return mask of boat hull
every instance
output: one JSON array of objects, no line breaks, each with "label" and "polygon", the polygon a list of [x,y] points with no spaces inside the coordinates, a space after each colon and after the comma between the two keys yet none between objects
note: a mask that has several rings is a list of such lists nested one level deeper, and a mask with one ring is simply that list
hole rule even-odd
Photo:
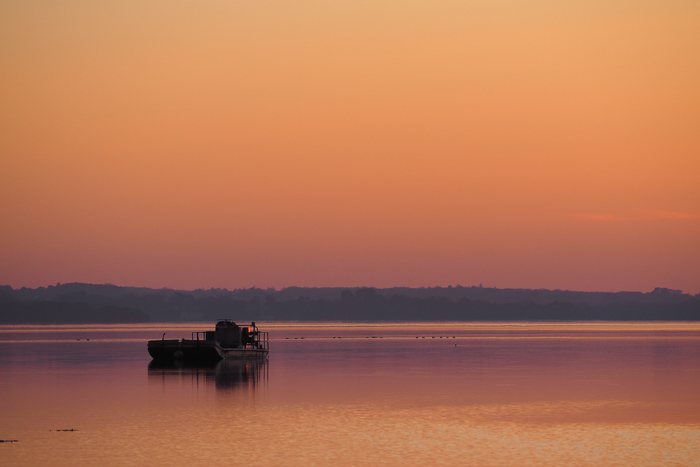
[{"label": "boat hull", "polygon": [[269,350],[256,348],[223,348],[214,341],[208,340],[182,340],[156,340],[148,341],[148,352],[154,360],[163,361],[177,360],[192,361],[217,361],[223,359],[252,359],[267,358]]}]

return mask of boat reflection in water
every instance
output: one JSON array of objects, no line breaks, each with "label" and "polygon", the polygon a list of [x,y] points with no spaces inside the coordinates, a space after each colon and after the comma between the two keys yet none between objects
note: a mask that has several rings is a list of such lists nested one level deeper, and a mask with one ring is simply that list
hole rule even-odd
[{"label": "boat reflection in water", "polygon": [[167,361],[152,360],[148,366],[148,374],[149,384],[161,380],[163,385],[174,385],[188,383],[198,386],[202,385],[206,387],[213,386],[218,390],[248,390],[252,392],[258,387],[265,384],[268,378],[268,360],[252,359],[225,359],[217,362],[203,363],[189,363],[181,360]]}]

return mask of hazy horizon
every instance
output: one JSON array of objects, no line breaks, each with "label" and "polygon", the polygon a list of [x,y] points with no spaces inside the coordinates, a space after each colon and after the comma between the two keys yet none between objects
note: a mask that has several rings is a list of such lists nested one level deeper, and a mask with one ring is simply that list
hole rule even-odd
[{"label": "hazy horizon", "polygon": [[231,291],[252,289],[281,291],[292,288],[307,289],[360,289],[367,288],[380,290],[401,289],[405,288],[409,289],[456,288],[478,288],[500,290],[506,290],[559,291],[579,293],[649,293],[659,289],[671,291],[689,295],[697,295],[688,291],[669,287],[657,286],[650,290],[591,290],[569,289],[557,289],[541,287],[535,288],[490,286],[482,284],[457,284],[414,286],[396,285],[384,287],[379,287],[371,285],[349,285],[311,286],[289,285],[281,287],[252,285],[248,287],[232,287],[220,286],[185,288],[181,288],[165,286],[156,286],[125,284],[81,282],[73,281],[64,283],[58,282],[51,284],[32,286],[15,286],[11,284],[0,284],[0,286],[9,286],[16,290],[23,288],[33,289],[63,286],[74,284],[94,286],[109,286],[121,288],[143,288],[156,290],[160,289],[178,291],[214,290],[219,289]]}]

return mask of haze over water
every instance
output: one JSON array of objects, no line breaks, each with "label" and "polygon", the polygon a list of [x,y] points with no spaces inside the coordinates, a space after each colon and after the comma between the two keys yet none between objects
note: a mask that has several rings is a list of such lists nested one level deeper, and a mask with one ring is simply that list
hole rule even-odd
[{"label": "haze over water", "polygon": [[0,439],[18,439],[17,443],[0,443],[0,458],[5,465],[147,464],[369,465],[698,465],[700,446],[700,325],[687,323],[544,323],[413,323],[407,324],[259,323],[272,337],[269,363],[222,362],[213,367],[161,366],[152,364],[145,345],[147,339],[189,337],[191,331],[209,329],[212,323],[138,325],[0,326],[0,350],[4,360],[0,372]]}]

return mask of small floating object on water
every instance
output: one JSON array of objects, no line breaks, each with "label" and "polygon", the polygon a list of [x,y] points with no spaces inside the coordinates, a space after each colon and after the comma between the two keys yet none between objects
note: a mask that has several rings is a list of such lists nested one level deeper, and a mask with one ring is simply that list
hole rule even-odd
[{"label": "small floating object on water", "polygon": [[18,442],[18,440],[0,440],[0,443],[11,443]]},{"label": "small floating object on water", "polygon": [[79,430],[77,430],[72,428],[70,429],[62,429],[50,430],[48,431],[65,432],[75,432]]}]

